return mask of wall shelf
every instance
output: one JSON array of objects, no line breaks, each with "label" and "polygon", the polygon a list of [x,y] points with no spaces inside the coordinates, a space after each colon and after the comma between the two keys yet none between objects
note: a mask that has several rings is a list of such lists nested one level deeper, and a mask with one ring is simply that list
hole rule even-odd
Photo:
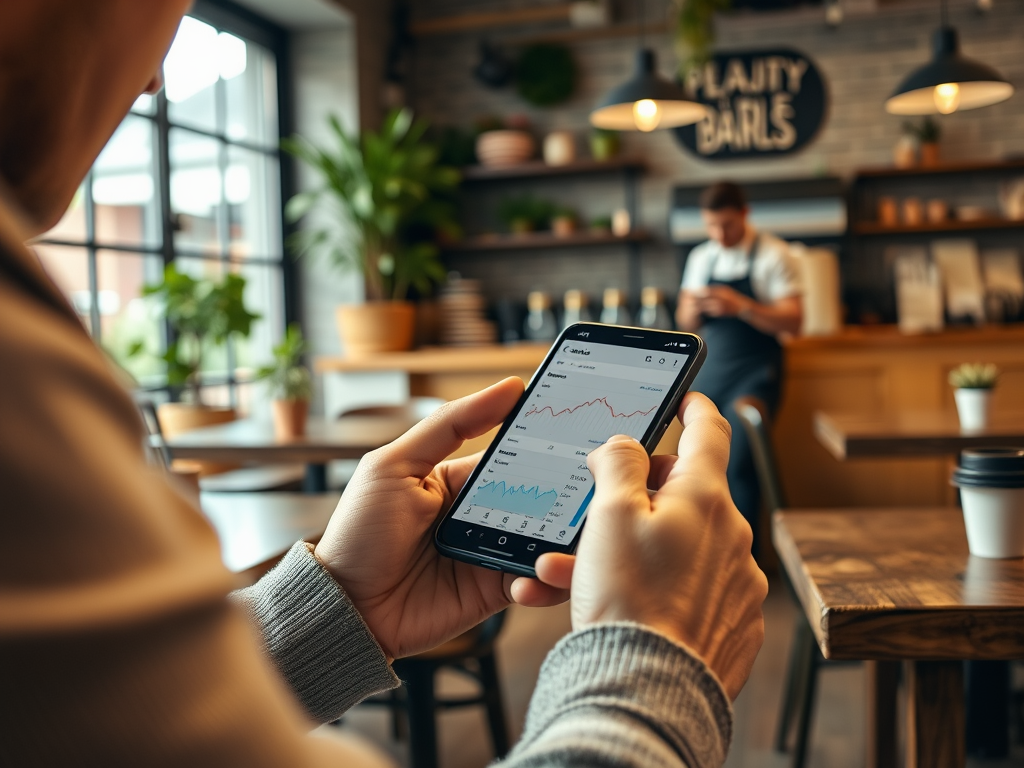
[{"label": "wall shelf", "polygon": [[539,160],[522,163],[512,166],[495,168],[479,165],[467,166],[462,169],[463,182],[467,183],[524,179],[533,179],[627,171],[638,172],[645,170],[645,162],[636,158],[615,158],[605,161],[586,159],[559,166],[550,166]]},{"label": "wall shelf", "polygon": [[1014,220],[999,218],[987,218],[970,221],[962,220],[951,220],[939,223],[927,223],[916,226],[900,226],[894,227],[881,225],[875,222],[863,222],[855,225],[852,230],[854,235],[863,236],[886,236],[935,233],[1015,229],[1024,229],[1024,220]]},{"label": "wall shelf", "polygon": [[932,167],[917,167],[902,169],[891,167],[881,167],[860,169],[856,173],[856,180],[862,179],[885,178],[908,178],[949,174],[957,174],[983,172],[1024,170],[1024,158],[1010,160],[954,163],[947,163]]},{"label": "wall shelf", "polygon": [[607,246],[648,242],[652,240],[651,234],[643,230],[637,230],[624,237],[583,231],[566,236],[557,236],[549,232],[533,233],[518,235],[478,236],[454,243],[446,244],[441,248],[447,253],[459,253],[493,251],[536,250],[575,247]]}]

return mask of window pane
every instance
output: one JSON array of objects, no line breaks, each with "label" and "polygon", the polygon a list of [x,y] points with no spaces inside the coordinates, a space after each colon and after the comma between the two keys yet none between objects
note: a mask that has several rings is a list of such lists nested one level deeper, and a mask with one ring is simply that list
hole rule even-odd
[{"label": "window pane", "polygon": [[221,33],[219,38],[221,50],[221,76],[224,80],[227,122],[225,133],[229,139],[273,147],[278,144],[276,63],[273,54],[265,49],[250,42],[243,41],[227,33]]},{"label": "window pane", "polygon": [[78,189],[68,209],[57,225],[42,236],[45,239],[49,239],[84,243],[86,239],[85,193],[84,186]]},{"label": "window pane", "polygon": [[156,246],[160,239],[159,211],[153,147],[154,143],[154,122],[146,118],[129,115],[122,123],[98,158],[93,170],[92,191],[95,208],[95,235],[97,243]]},{"label": "window pane", "polygon": [[[155,303],[142,298],[142,289],[145,284],[156,284],[162,280],[162,260],[157,256],[101,250],[97,254],[98,296],[102,345],[142,386],[151,386],[163,383],[165,379],[165,365],[159,358],[165,348],[163,318]],[[144,350],[130,357],[129,352],[137,342],[143,345]]]},{"label": "window pane", "polygon": [[[224,264],[219,260],[179,257],[175,261],[178,270],[197,279],[220,281],[224,273]],[[228,372],[228,357],[226,345],[216,346],[207,345],[202,349],[201,370],[204,375],[214,377],[218,379],[225,379]]]},{"label": "window pane", "polygon": [[176,222],[174,240],[175,249],[195,250],[218,255],[220,251],[217,215],[221,199],[222,184],[218,160],[221,142],[185,130],[173,129],[170,133],[169,143],[171,171],[170,186],[171,206]]},{"label": "window pane", "polygon": [[154,96],[149,94],[144,93],[137,98],[132,107],[132,112],[148,115],[152,115],[155,111],[156,100]]},{"label": "window pane", "polygon": [[219,78],[218,33],[213,27],[186,15],[182,22],[164,63],[165,92],[168,100],[169,118],[173,123],[191,126],[210,131],[218,130],[215,90]]},{"label": "window pane", "polygon": [[241,264],[240,274],[246,278],[245,305],[250,311],[260,314],[261,318],[253,323],[249,337],[237,340],[236,347],[236,364],[240,378],[251,378],[255,369],[272,361],[272,347],[280,342],[284,328],[283,281],[281,268],[259,264]]},{"label": "window pane", "polygon": [[281,235],[281,205],[279,197],[279,172],[277,159],[262,153],[231,146],[229,150],[229,162],[225,178],[225,195],[229,205],[230,227],[230,252],[233,259],[244,259],[251,256],[280,258],[283,250]]},{"label": "window pane", "polygon": [[89,283],[88,254],[85,248],[66,247],[43,244],[36,244],[34,248],[46,270],[59,288],[66,295],[88,328],[91,303]]}]

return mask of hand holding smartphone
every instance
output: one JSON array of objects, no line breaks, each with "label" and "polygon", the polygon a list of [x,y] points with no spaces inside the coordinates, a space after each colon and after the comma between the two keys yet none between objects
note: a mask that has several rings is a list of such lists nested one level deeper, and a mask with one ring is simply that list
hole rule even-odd
[{"label": "hand holding smartphone", "polygon": [[576,548],[595,485],[586,463],[587,455],[617,433],[631,435],[650,453],[657,445],[706,355],[702,340],[693,334],[582,323],[568,327],[559,337],[435,532],[435,545],[444,555],[488,568],[533,577],[535,559],[545,552],[572,553]]}]

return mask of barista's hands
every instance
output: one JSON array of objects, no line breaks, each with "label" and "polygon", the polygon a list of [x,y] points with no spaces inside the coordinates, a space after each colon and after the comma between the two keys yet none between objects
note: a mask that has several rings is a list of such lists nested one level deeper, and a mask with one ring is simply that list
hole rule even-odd
[{"label": "barista's hands", "polygon": [[513,377],[473,395],[447,404],[394,442],[367,455],[360,464],[314,554],[340,582],[389,658],[399,658],[428,650],[462,633],[513,601],[532,606],[553,605],[568,599],[567,590],[458,562],[439,555],[432,542],[433,527],[440,513],[446,511],[479,459],[479,455],[440,463],[466,440],[484,434],[505,418],[524,389],[521,380]]},{"label": "barista's hands", "polygon": [[710,285],[699,291],[695,292],[700,313],[708,317],[733,317],[738,315],[745,309],[751,309],[758,302],[726,285]]},{"label": "barista's hands", "polygon": [[677,456],[650,457],[634,439],[619,435],[591,454],[587,461],[597,484],[575,560],[563,555],[544,554],[537,562],[538,576],[551,585],[572,586],[572,625],[578,629],[598,622],[635,621],[684,644],[702,658],[721,680],[729,696],[735,698],[746,680],[764,636],[761,606],[767,594],[767,581],[750,554],[752,531],[731,500],[725,474],[730,444],[730,426],[706,397],[692,392],[684,400],[679,414],[684,427]]}]

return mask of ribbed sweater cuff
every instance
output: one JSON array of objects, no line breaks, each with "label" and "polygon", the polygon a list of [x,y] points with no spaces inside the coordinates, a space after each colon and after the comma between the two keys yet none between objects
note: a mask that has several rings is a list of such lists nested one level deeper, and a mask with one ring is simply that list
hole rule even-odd
[{"label": "ribbed sweater cuff", "polygon": [[261,631],[266,651],[311,717],[318,723],[331,722],[367,696],[397,687],[400,683],[388,664],[384,652],[339,584],[313,555],[310,546],[298,541],[277,566],[252,587],[234,593],[233,597],[251,614]]},{"label": "ribbed sweater cuff", "polygon": [[568,635],[553,648],[544,662],[532,700],[520,749],[525,748],[558,719],[580,708],[606,708],[634,718],[658,733],[690,768],[717,768],[723,764],[731,740],[732,724],[731,705],[719,681],[702,661],[688,649],[641,625],[630,623],[615,623],[596,626]]}]

